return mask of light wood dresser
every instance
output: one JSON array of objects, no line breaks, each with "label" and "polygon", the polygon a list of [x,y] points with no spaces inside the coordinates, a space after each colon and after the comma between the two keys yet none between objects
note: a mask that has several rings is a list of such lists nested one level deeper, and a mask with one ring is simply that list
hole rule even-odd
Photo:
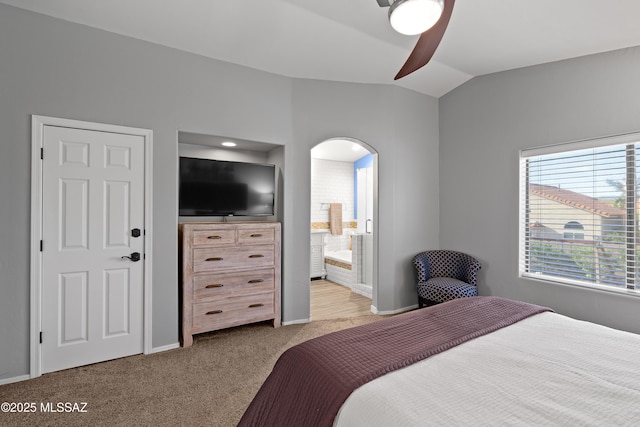
[{"label": "light wood dresser", "polygon": [[281,265],[281,224],[272,222],[235,222],[229,223],[179,223],[179,231],[181,270],[182,347],[191,347],[193,340],[192,335],[196,334],[255,322],[273,319],[273,327],[279,327],[281,322],[280,307]]}]

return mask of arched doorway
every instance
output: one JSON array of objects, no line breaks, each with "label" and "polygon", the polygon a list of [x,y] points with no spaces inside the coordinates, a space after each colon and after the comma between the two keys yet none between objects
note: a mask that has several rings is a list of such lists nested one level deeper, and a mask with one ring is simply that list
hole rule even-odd
[{"label": "arched doorway", "polygon": [[324,318],[347,317],[370,314],[377,289],[377,173],[378,157],[374,149],[362,141],[347,137],[336,137],[320,142],[311,149],[311,202],[310,213],[311,233],[310,237],[311,247],[310,274],[311,286],[319,284],[313,279],[323,279],[340,286],[334,288],[342,295],[337,299],[331,299],[337,295],[326,291],[322,296],[329,298],[320,313],[313,308],[319,308],[314,299],[314,287],[311,288],[311,319],[316,320]]}]

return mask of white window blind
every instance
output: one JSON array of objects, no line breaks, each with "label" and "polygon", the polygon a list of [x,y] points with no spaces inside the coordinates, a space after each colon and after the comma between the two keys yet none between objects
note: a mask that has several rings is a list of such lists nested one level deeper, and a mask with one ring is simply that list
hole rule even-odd
[{"label": "white window blind", "polygon": [[635,290],[640,289],[639,280],[640,251],[638,238],[640,175],[640,134],[635,134],[599,140],[594,140],[529,150],[521,152],[520,201],[520,275],[587,286]]}]

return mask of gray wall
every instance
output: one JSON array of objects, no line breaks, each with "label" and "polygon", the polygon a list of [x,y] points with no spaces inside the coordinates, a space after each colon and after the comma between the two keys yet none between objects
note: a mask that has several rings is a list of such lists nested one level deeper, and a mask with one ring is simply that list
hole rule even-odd
[{"label": "gray wall", "polygon": [[271,153],[269,161],[278,164],[283,175],[278,178],[283,189],[278,202],[278,219],[283,222],[283,320],[292,322],[309,318],[309,239],[310,147],[332,136],[348,136],[361,139],[379,151],[380,207],[380,283],[376,301],[380,310],[395,310],[415,304],[410,257],[424,247],[438,246],[438,100],[393,86],[345,84],[291,79],[221,62],[51,18],[0,4],[0,219],[0,381],[29,374],[29,257],[31,114],[153,129],[154,135],[153,160],[153,347],[158,348],[178,342],[177,183],[178,131],[227,136],[282,145]]},{"label": "gray wall", "polygon": [[[378,283],[374,286],[373,305],[381,312],[393,311],[416,305],[415,276],[410,261],[416,253],[428,247],[438,247],[438,103],[435,99],[391,86],[373,86],[303,80],[294,83],[293,119],[294,127],[293,161],[286,159],[287,169],[294,168],[293,175],[297,178],[293,188],[285,183],[288,190],[293,190],[294,203],[293,233],[309,233],[311,148],[329,138],[339,136],[353,137],[367,144],[378,154],[378,259]],[[285,312],[295,313],[293,318],[302,318],[306,312],[301,311],[305,305],[297,302],[308,298],[309,245],[286,253],[285,270],[301,281],[286,284],[294,298],[284,302]],[[298,215],[299,207],[304,207],[305,215]],[[285,246],[295,243],[285,239]],[[285,210],[285,216],[293,214]]]},{"label": "gray wall", "polygon": [[480,293],[514,298],[549,306],[562,314],[640,333],[640,302],[639,298],[518,278],[518,174],[520,149],[636,131],[640,129],[640,47],[488,75],[473,79],[440,99],[440,171],[441,247],[466,251],[478,257],[483,264],[480,280]]}]

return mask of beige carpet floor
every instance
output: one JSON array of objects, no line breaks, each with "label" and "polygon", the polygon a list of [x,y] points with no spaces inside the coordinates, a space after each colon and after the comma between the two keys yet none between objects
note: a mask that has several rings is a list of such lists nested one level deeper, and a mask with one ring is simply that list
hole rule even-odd
[{"label": "beige carpet floor", "polygon": [[[268,323],[250,325],[195,336],[194,345],[186,349],[181,348],[151,355],[139,355],[67,370],[46,374],[36,379],[0,386],[0,402],[35,403],[36,413],[0,413],[0,425],[7,426],[235,426],[246,408],[282,352],[293,345],[330,332],[379,320],[377,315],[360,317],[319,321],[306,324],[285,326],[275,329]],[[68,403],[87,403],[83,413],[41,412],[42,406]]]}]

